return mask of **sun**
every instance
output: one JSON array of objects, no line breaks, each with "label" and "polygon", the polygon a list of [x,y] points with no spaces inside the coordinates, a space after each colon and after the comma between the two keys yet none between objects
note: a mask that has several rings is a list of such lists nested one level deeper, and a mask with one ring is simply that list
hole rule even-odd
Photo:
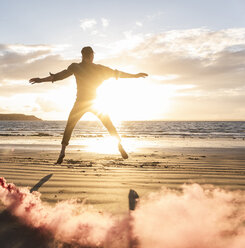
[{"label": "sun", "polygon": [[104,82],[97,90],[97,95],[96,99],[94,103],[94,107],[96,110],[110,115],[113,120],[119,122],[123,120],[147,120],[156,119],[165,112],[169,111],[170,99],[172,93],[171,89],[167,87],[162,85],[152,84],[144,79],[126,79],[113,80],[111,79]]}]

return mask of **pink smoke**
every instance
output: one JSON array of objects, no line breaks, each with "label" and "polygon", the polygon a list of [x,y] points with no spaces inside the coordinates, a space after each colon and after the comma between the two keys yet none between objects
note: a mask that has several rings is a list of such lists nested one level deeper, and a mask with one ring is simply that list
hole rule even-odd
[{"label": "pink smoke", "polygon": [[89,211],[84,205],[80,206],[74,201],[64,201],[59,203],[52,207],[43,203],[40,198],[40,193],[36,192],[30,193],[27,188],[18,188],[13,184],[7,184],[4,178],[0,178],[0,199],[9,211],[14,215],[20,218],[23,222],[29,226],[42,229],[51,233],[57,239],[67,243],[74,243],[86,246],[98,246],[103,245],[103,243],[106,239],[106,235],[113,225],[114,222],[111,216],[105,213],[99,213],[90,209]]},{"label": "pink smoke", "polygon": [[27,225],[35,228],[39,228],[52,234],[54,238],[63,242],[82,246],[118,248],[125,247],[149,248],[150,247],[156,248],[160,247],[169,248],[245,248],[245,197],[243,191],[226,191],[212,187],[204,188],[196,184],[190,185],[184,185],[181,192],[168,189],[162,189],[161,192],[151,194],[145,199],[141,199],[139,204],[135,211],[129,215],[127,214],[122,218],[106,213],[101,213],[88,206],[69,201],[61,202],[52,207],[44,203],[40,200],[40,194],[36,192],[30,193],[27,188],[18,188],[12,184],[7,184],[4,178],[0,178],[0,199],[9,211]]},{"label": "pink smoke", "polygon": [[245,196],[243,191],[229,192],[211,186],[205,189],[196,183],[192,185],[186,185],[182,186],[183,191],[181,193],[173,190],[165,189],[158,193],[152,193],[146,200],[142,201],[140,205],[134,213],[134,232],[140,241],[140,248],[152,247],[177,248],[245,248]]}]

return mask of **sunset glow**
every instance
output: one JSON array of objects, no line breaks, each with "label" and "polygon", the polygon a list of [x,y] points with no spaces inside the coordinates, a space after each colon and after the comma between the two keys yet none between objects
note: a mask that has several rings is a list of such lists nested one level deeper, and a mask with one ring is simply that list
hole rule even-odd
[{"label": "sunset glow", "polygon": [[170,101],[172,96],[174,92],[173,87],[160,85],[152,84],[146,79],[137,80],[135,79],[130,79],[124,80],[122,79],[118,81],[112,80],[107,80],[103,85],[98,88],[96,101],[95,102],[95,108],[102,112],[109,114],[113,120],[117,121],[126,120],[137,120],[152,119],[156,118],[160,112],[163,115],[169,111],[170,111]]},{"label": "sunset glow", "polygon": [[119,153],[117,148],[118,142],[119,141],[115,138],[111,136],[107,136],[109,137],[104,137],[103,139],[99,139],[95,140],[93,139],[87,140],[86,144],[87,146],[86,151],[102,154],[117,154]]},{"label": "sunset glow", "polygon": [[[244,56],[245,38],[244,15],[237,10],[243,9],[244,4],[241,0],[227,3],[225,8],[217,1],[198,2],[193,0],[189,1],[155,1],[153,5],[149,1],[131,2],[131,8],[124,2],[116,4],[111,0],[106,3],[97,0],[90,3],[82,4],[78,1],[52,1],[47,9],[47,3],[39,0],[33,2],[25,0],[21,2],[14,0],[10,2],[1,1],[0,5],[2,12],[0,55],[0,113],[20,113],[34,115],[45,120],[66,120],[76,98],[76,85],[74,75],[53,84],[47,83],[39,85],[29,85],[28,80],[34,77],[48,77],[49,72],[56,73],[65,69],[72,63],[81,61],[81,47],[89,45],[95,50],[94,63],[104,65],[108,67],[130,73],[144,72],[150,75],[146,79],[111,79],[103,83],[98,91],[98,97],[96,101],[96,108],[108,113],[115,121],[124,120],[243,120],[245,115],[244,74],[245,60]],[[35,19],[32,11],[39,9],[35,13]],[[12,22],[14,17],[19,22]],[[128,12],[125,20],[124,12]],[[89,119],[87,114],[83,119]]]}]

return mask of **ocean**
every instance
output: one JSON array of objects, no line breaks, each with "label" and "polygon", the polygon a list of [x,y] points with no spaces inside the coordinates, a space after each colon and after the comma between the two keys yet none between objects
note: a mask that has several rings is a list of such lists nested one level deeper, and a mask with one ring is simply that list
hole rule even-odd
[{"label": "ocean", "polygon": [[[137,138],[154,138],[173,137],[182,138],[186,137],[207,138],[222,138],[245,139],[245,121],[124,121],[115,125],[122,137]],[[0,121],[0,136],[36,136],[40,137],[44,136],[57,137],[62,137],[66,122],[67,121]],[[73,132],[73,137],[87,137],[85,138],[103,137],[108,135],[107,131],[99,121],[80,121],[76,126]]]}]

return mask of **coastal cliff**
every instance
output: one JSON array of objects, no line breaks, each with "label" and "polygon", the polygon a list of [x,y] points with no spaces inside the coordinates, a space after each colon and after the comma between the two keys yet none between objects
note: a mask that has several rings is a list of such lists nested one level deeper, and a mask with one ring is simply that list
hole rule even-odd
[{"label": "coastal cliff", "polygon": [[0,121],[40,121],[42,120],[38,118],[33,115],[16,114],[0,114]]}]

